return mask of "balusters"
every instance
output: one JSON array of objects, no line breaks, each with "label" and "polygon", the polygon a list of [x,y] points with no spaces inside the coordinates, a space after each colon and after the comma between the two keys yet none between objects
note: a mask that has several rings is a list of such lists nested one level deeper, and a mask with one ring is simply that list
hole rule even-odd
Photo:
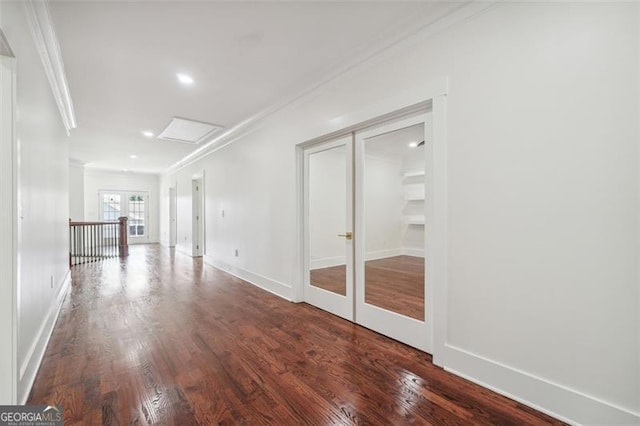
[{"label": "balusters", "polygon": [[127,228],[127,217],[121,217],[118,221],[108,222],[69,222],[69,262],[70,266],[96,261],[107,258],[119,256],[124,257],[128,255]]}]

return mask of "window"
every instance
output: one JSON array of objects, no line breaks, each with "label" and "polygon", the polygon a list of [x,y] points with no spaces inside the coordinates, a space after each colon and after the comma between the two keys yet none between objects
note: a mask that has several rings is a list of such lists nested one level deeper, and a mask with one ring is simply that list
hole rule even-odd
[{"label": "window", "polygon": [[144,236],[145,222],[145,205],[144,196],[137,194],[133,195],[129,195],[128,201],[129,235],[132,236]]},{"label": "window", "polygon": [[105,221],[117,221],[119,217],[125,216],[128,217],[128,235],[131,237],[146,237],[147,212],[146,205],[148,201],[148,193],[135,192],[101,191],[100,194],[100,205],[101,219]]},{"label": "window", "polygon": [[107,221],[116,221],[121,215],[121,196],[118,194],[102,194],[102,220]]}]

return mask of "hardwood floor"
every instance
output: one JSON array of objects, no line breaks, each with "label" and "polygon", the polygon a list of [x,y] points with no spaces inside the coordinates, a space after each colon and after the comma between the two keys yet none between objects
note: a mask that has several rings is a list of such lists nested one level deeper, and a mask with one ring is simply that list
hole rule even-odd
[{"label": "hardwood floor", "polygon": [[113,259],[73,268],[73,289],[65,301],[29,399],[28,404],[62,404],[66,424],[90,425],[109,424],[252,424],[284,425],[359,424],[385,425],[416,424],[549,424],[558,422],[538,412],[446,372],[432,364],[430,356],[305,304],[292,304],[201,262],[154,246],[133,246],[128,260]]},{"label": "hardwood floor", "polygon": [[[424,258],[409,256],[395,256],[387,258],[367,261],[365,265],[365,302],[400,314],[424,321],[425,311],[424,272]],[[310,280],[312,285],[346,296],[346,267],[342,265],[314,270],[310,271]]]}]

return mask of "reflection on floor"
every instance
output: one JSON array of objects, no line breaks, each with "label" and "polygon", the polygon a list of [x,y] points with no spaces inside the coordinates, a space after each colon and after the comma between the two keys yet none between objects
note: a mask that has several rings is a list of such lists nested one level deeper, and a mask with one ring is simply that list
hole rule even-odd
[{"label": "reflection on floor", "polygon": [[[382,259],[367,261],[365,268],[365,302],[407,316],[420,320],[424,320],[424,305],[425,301],[424,286],[424,259],[420,257],[408,256],[396,256]],[[311,285],[346,296],[345,265],[326,268],[311,270]]]},{"label": "reflection on floor", "polygon": [[73,286],[63,305],[29,399],[29,405],[63,405],[64,425],[358,425],[452,424],[459,425],[516,425],[553,424],[553,419],[432,365],[431,356],[303,303],[291,303],[194,259],[155,245],[131,245],[129,257],[72,267]]}]

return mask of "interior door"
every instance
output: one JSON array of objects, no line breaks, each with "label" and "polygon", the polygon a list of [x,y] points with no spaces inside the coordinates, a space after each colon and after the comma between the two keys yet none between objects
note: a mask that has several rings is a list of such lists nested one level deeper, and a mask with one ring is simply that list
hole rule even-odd
[{"label": "interior door", "polygon": [[356,183],[355,187],[356,207],[355,279],[356,283],[355,308],[356,322],[366,327],[427,352],[432,350],[432,330],[428,314],[425,247],[428,232],[425,228],[429,200],[425,200],[425,177],[430,174],[426,168],[425,153],[429,151],[431,138],[427,131],[428,115],[421,115],[355,133],[355,145]]},{"label": "interior door", "polygon": [[307,302],[350,321],[354,321],[353,256],[353,137],[344,138],[304,149],[304,237],[305,266],[304,298]]}]

